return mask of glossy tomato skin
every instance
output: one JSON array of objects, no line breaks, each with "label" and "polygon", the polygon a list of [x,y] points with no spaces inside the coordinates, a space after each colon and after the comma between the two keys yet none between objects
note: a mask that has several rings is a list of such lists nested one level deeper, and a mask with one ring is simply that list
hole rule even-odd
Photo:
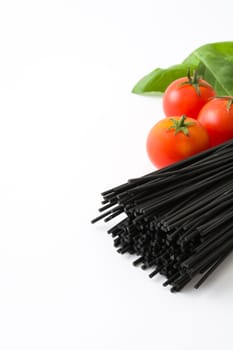
[{"label": "glossy tomato skin", "polygon": [[180,115],[184,114],[189,117],[197,119],[198,114],[201,109],[209,100],[211,98],[215,96],[215,92],[213,88],[205,81],[199,78],[199,89],[200,95],[198,95],[197,91],[192,84],[182,84],[188,82],[188,77],[184,77],[178,79],[174,81],[169,85],[165,91],[163,98],[163,108],[166,116]]},{"label": "glossy tomato skin", "polygon": [[222,98],[215,98],[208,102],[201,110],[198,117],[198,120],[208,132],[210,139],[211,147],[222,143],[228,140],[233,138],[233,104],[228,109],[228,104],[229,100]]},{"label": "glossy tomato skin", "polygon": [[173,129],[168,130],[171,126],[173,124],[172,119],[180,119],[180,117],[173,117],[171,118],[166,118],[156,123],[149,133],[147,140],[147,152],[151,161],[157,168],[161,168],[191,156],[208,148],[209,146],[209,137],[206,131],[200,124],[198,121],[191,118],[186,118],[186,122],[191,122],[194,124],[188,127],[189,132],[188,136],[181,132],[175,133]]}]

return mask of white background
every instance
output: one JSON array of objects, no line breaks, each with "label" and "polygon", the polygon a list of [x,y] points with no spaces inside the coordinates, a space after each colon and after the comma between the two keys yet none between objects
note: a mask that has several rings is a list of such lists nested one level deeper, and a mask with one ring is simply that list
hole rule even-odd
[{"label": "white background", "polygon": [[197,47],[208,42],[232,40],[232,1],[188,1],[86,0],[57,0],[23,1],[0,0],[0,244],[0,349],[7,349],[51,349],[107,350],[146,349],[150,348],[190,350],[195,349],[232,349],[233,293],[233,265],[231,256],[198,292],[189,287],[182,293],[174,295],[160,285],[164,279],[158,276],[151,281],[144,272],[132,266],[130,257],[118,255],[112,246],[112,240],[106,233],[107,224],[90,225],[90,221],[97,213],[100,201],[99,193],[132,177],[140,176],[154,169],[145,152],[145,138],[155,122],[163,117],[160,99],[136,96],[130,93],[133,86],[140,78],[158,66],[163,67],[178,63]]}]

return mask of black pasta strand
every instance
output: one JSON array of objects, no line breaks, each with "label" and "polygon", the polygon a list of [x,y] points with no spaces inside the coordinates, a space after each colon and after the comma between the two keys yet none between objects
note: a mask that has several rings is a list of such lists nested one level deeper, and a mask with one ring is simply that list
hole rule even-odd
[{"label": "black pasta strand", "polygon": [[233,140],[229,141],[162,169],[152,172],[141,177],[129,179],[126,183],[110,189],[102,193],[102,206],[99,210],[101,214],[91,221],[94,223],[102,219],[107,222],[118,216],[125,216],[116,224],[107,231],[113,238],[114,245],[119,253],[123,254],[127,253],[137,255],[137,259],[132,263],[136,266],[140,266],[144,270],[152,269],[148,276],[152,278],[158,273],[166,277],[165,286],[171,285],[171,292],[177,292],[181,290],[198,274],[204,274],[194,287],[199,288],[213,271],[220,265],[233,249]]}]

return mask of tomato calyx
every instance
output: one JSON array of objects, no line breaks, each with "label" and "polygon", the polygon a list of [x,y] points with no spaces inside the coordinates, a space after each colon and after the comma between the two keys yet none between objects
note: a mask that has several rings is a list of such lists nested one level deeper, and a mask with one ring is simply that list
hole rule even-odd
[{"label": "tomato calyx", "polygon": [[179,133],[179,132],[183,132],[186,136],[189,136],[189,126],[196,124],[193,122],[187,122],[185,121],[187,117],[184,115],[183,115],[179,118],[181,119],[170,118],[168,119],[174,123],[166,130],[169,131],[173,129],[174,129],[174,133],[175,135]]},{"label": "tomato calyx", "polygon": [[180,86],[189,85],[193,86],[198,96],[201,96],[200,90],[200,86],[204,87],[208,87],[210,86],[206,83],[200,81],[201,77],[202,76],[199,76],[197,71],[195,69],[193,72],[193,76],[191,76],[190,68],[189,67],[187,74],[188,81],[182,82]]},{"label": "tomato calyx", "polygon": [[230,111],[231,107],[233,104],[233,96],[217,96],[214,98],[219,99],[226,100],[227,102],[226,108],[228,112]]}]

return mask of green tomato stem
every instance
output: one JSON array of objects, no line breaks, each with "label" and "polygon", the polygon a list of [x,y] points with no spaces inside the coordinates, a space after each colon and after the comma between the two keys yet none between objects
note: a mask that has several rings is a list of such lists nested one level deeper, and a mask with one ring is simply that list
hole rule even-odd
[{"label": "green tomato stem", "polygon": [[196,124],[193,122],[187,122],[185,121],[187,117],[184,115],[182,115],[179,120],[172,118],[168,118],[174,123],[166,130],[173,130],[174,128],[174,133],[176,136],[179,132],[183,132],[186,136],[189,136],[189,128],[190,126]]}]

